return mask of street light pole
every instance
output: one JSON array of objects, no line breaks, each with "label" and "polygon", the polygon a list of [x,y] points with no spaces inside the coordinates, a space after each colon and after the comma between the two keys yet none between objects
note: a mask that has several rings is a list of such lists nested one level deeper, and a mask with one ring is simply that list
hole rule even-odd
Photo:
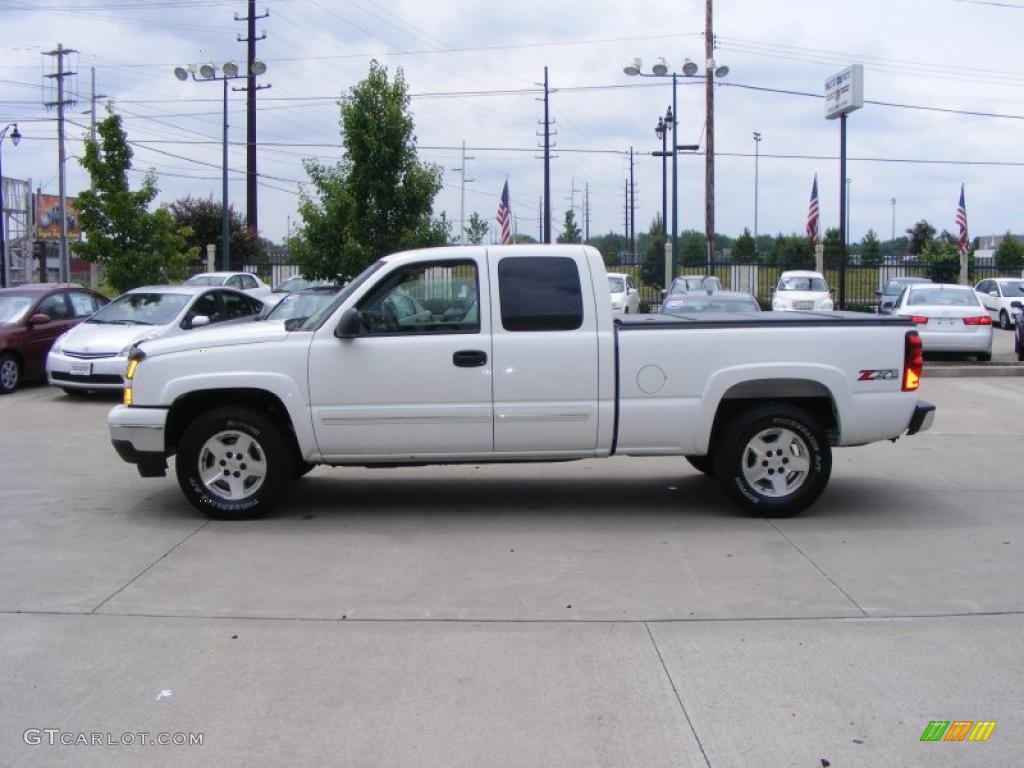
[{"label": "street light pole", "polygon": [[755,144],[755,179],[754,202],[754,230],[755,254],[757,250],[758,224],[758,201],[759,145],[762,138],[761,134],[755,130],[753,137]]},{"label": "street light pole", "polygon": [[659,116],[657,125],[655,129],[656,135],[662,140],[662,147],[660,156],[662,160],[662,235],[667,237],[667,147],[667,125],[664,117]]},{"label": "street light pole", "polygon": [[4,209],[2,162],[2,144],[8,133],[12,128],[11,137],[12,142],[16,147],[22,137],[15,122],[7,125],[0,133],[0,287],[7,287],[6,236],[6,217]]},{"label": "street light pole", "polygon": [[[671,119],[667,115],[665,128],[672,131],[672,228],[671,232],[672,254],[672,272],[674,277],[679,252],[678,247],[678,153],[680,149],[689,150],[699,150],[699,145],[680,145],[678,141],[678,114],[677,93],[678,77],[701,78],[698,74],[699,66],[687,58],[680,74],[674,71],[669,72],[669,64],[661,57],[649,73],[641,72],[642,60],[636,57],[632,63],[623,68],[624,73],[629,76],[650,77],[672,77],[672,96]],[[717,77],[724,77],[730,70],[725,66],[713,67],[709,58],[707,71]],[[712,251],[708,248],[709,270],[712,265],[711,257]],[[713,209],[706,209],[706,213],[713,215]]]},{"label": "street light pole", "polygon": [[[174,74],[179,81],[187,81],[191,75],[192,81],[201,82],[223,81],[223,127],[222,150],[222,188],[221,243],[221,266],[224,271],[230,270],[230,226],[228,170],[228,80],[246,79],[251,75],[262,75],[267,69],[262,61],[257,60],[252,63],[249,74],[239,74],[238,65],[232,61],[225,62],[221,68],[223,75],[217,76],[217,65],[212,63],[197,65],[192,64],[185,67],[175,67]],[[198,69],[199,77],[195,76]]]},{"label": "street light pole", "polygon": [[891,200],[892,212],[892,231],[891,242],[893,243],[893,247],[895,247],[895,216],[896,198],[892,196]]}]

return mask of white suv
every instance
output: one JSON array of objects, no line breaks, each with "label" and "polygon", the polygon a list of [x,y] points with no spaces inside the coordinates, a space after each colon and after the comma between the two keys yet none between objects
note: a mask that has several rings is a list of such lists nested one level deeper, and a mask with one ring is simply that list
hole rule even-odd
[{"label": "white suv", "polygon": [[833,310],[834,306],[830,290],[823,275],[819,272],[800,270],[782,272],[772,298],[772,309],[776,311],[809,310]]}]

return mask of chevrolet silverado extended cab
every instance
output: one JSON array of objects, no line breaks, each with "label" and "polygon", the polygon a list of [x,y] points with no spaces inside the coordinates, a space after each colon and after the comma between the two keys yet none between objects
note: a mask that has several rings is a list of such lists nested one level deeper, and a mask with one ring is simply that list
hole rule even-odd
[{"label": "chevrolet silverado extended cab", "polygon": [[758,515],[777,516],[801,511],[822,493],[831,472],[831,447],[861,445],[929,428],[935,408],[915,397],[922,364],[920,339],[908,319],[830,312],[629,316],[612,320],[606,273],[599,253],[588,246],[445,247],[383,257],[350,282],[328,306],[308,318],[200,331],[191,335],[145,342],[130,354],[123,404],[111,410],[108,421],[114,448],[145,477],[165,475],[167,457],[174,455],[178,483],[191,504],[215,518],[238,518],[262,513],[300,476],[317,464],[379,466],[583,459],[616,455],[686,457],[695,468],[717,479],[738,504]]}]

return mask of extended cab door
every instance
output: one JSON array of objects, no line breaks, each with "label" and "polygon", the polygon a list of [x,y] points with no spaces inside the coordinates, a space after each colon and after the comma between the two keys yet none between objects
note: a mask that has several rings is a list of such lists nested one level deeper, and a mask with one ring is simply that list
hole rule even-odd
[{"label": "extended cab door", "polygon": [[493,451],[490,336],[490,318],[479,311],[488,305],[486,254],[477,249],[474,256],[409,262],[381,270],[373,285],[356,304],[364,328],[357,338],[339,339],[333,335],[335,321],[318,330],[309,354],[309,389],[314,431],[322,455],[335,458],[376,456],[409,460],[487,454]]},{"label": "extended cab door", "polygon": [[[491,285],[496,287],[492,304],[494,391],[494,446],[496,452],[555,452],[585,455],[596,451],[598,436],[598,379],[599,354],[595,298],[589,268],[583,248],[558,250],[559,255],[531,256],[528,249],[491,249],[490,254]],[[601,290],[607,295],[607,280],[602,279]]]}]

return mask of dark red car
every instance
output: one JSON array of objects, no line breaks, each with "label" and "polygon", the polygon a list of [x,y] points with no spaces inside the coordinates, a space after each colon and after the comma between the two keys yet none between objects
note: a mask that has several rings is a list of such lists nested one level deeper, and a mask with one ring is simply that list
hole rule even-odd
[{"label": "dark red car", "polygon": [[0,289],[0,395],[14,391],[23,378],[43,376],[47,354],[54,340],[67,330],[88,317],[110,300],[98,293],[75,284],[28,284],[17,287]]}]

